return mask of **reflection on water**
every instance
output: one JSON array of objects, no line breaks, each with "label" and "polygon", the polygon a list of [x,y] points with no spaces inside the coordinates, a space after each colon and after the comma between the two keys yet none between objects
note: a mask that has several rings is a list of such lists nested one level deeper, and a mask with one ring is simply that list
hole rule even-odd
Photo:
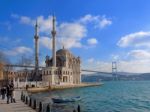
[{"label": "reflection on water", "polygon": [[[82,112],[150,112],[150,81],[120,81],[112,82],[114,81],[110,82],[104,82],[104,84],[103,86],[95,87],[90,87],[80,88],[70,89],[55,91],[51,92],[41,93],[36,94],[36,96],[44,98],[46,97],[46,99],[49,98],[48,100],[50,100],[51,97],[63,97],[67,98],[70,97],[79,96],[83,99],[75,104],[61,105],[63,106],[59,108],[67,109],[65,108],[74,108],[70,106],[75,106],[80,103]],[[57,106],[59,105],[54,105]]]}]

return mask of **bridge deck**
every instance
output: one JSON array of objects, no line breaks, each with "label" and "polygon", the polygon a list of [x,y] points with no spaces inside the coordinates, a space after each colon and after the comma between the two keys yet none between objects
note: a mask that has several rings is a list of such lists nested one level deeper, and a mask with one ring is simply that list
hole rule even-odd
[{"label": "bridge deck", "polygon": [[25,104],[20,100],[21,92],[22,91],[16,91],[16,96],[15,94],[16,98],[16,103],[11,103],[7,104],[6,101],[6,97],[5,100],[2,100],[0,97],[0,112],[37,112],[30,107]]}]

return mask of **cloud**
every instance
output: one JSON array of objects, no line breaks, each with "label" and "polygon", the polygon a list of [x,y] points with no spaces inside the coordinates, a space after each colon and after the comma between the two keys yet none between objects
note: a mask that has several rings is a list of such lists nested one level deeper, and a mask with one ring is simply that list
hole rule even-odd
[{"label": "cloud", "polygon": [[120,59],[120,56],[117,54],[112,54],[111,57],[112,61],[116,61]]},{"label": "cloud", "polygon": [[[149,73],[150,71],[149,67],[150,65],[150,59],[146,58],[148,59],[142,59],[126,60],[121,60],[117,61],[117,71],[120,72],[138,73]],[[82,68],[90,70],[92,70],[104,72],[112,72],[112,62],[99,60],[96,60],[92,58],[91,58],[87,60],[87,64],[86,62],[83,63]],[[94,73],[89,73],[92,74]],[[90,62],[91,60],[91,64]]]},{"label": "cloud", "polygon": [[21,46],[14,48],[11,50],[10,50],[3,52],[7,55],[14,56],[21,54],[23,54],[32,53],[32,49],[24,46]]},{"label": "cloud", "polygon": [[90,45],[96,45],[98,42],[96,38],[91,38],[87,40],[87,43]]},{"label": "cloud", "polygon": [[88,63],[93,63],[94,62],[94,58],[90,58],[86,61],[88,61]]},{"label": "cloud", "polygon": [[144,60],[146,59],[142,60],[137,59],[137,60],[123,61],[123,60],[118,63],[118,70],[124,72],[139,73],[146,73],[150,72],[149,65],[150,67],[150,60]]},{"label": "cloud", "polygon": [[20,19],[20,23],[25,24],[30,24],[32,25],[36,22],[34,20],[30,20],[32,19],[26,16],[21,16]]},{"label": "cloud", "polygon": [[44,33],[50,34],[52,27],[52,16],[48,16],[48,18],[44,18],[44,16],[39,16],[38,18],[37,16],[38,23],[40,27],[39,27],[41,32],[46,32]]},{"label": "cloud", "polygon": [[6,21],[4,22],[0,22],[0,27],[7,28],[7,30],[11,30],[12,27],[10,22]]},{"label": "cloud", "polygon": [[[39,27],[39,31],[43,33],[50,34],[52,27],[52,16],[48,16],[48,18],[44,18],[44,16],[38,16],[37,19]],[[26,24],[34,26],[36,21],[37,20],[32,20],[31,18],[24,16],[22,16],[20,17],[20,21],[22,24]]]},{"label": "cloud", "polygon": [[131,46],[136,47],[142,47],[143,46],[150,47],[150,45],[147,43],[150,43],[150,32],[139,31],[141,32],[137,32],[126,35],[122,37],[121,38],[118,42],[117,45],[121,47],[127,47]]},{"label": "cloud", "polygon": [[149,52],[145,50],[133,50],[129,52],[128,55],[133,57],[137,59],[150,59],[150,52]]},{"label": "cloud", "polygon": [[[62,46],[60,47],[64,46],[64,47],[69,49],[70,48],[79,48],[84,47],[82,48],[87,48],[85,44],[84,46],[81,41],[82,41],[83,38],[87,37],[87,34],[89,30],[88,27],[89,24],[91,24],[96,28],[103,28],[112,24],[112,21],[104,16],[100,16],[100,15],[95,16],[88,14],[81,18],[71,22],[64,22],[57,24],[57,20],[56,23],[57,33],[56,37],[59,42],[59,47]],[[38,16],[37,18],[39,26],[39,32],[43,34],[44,32],[44,36],[48,37],[50,35],[52,27],[52,17],[51,15],[47,17],[42,16]],[[20,16],[16,14],[13,14],[10,16],[19,20],[21,24],[25,24],[27,25],[34,26],[36,20],[27,16]],[[47,48],[51,48],[45,40],[49,39],[47,38],[42,38],[40,43]],[[88,40],[88,44],[90,45],[94,45],[98,43],[96,39],[97,38],[92,38]],[[42,43],[46,43],[45,45]],[[90,47],[89,45],[88,47]]]},{"label": "cloud", "polygon": [[[52,16],[48,16],[47,18],[44,18],[44,16],[38,16],[37,19],[39,26],[39,31],[43,33],[50,34],[52,27]],[[19,20],[21,24],[26,24],[27,25],[34,26],[36,21],[36,19],[33,19],[27,16],[20,16],[16,14],[11,14],[11,18],[12,17]]]},{"label": "cloud", "polygon": [[148,50],[150,47],[149,42],[150,44],[150,32],[148,31],[138,31],[140,32],[136,32],[134,33],[128,34],[122,37],[121,38],[118,42],[117,45],[121,47],[126,48],[130,47],[130,49],[128,49],[126,60],[121,60],[120,58],[119,65],[119,70],[122,71],[141,73],[146,72],[150,72],[149,68],[147,67],[150,66],[150,51]]},{"label": "cloud", "polygon": [[88,14],[86,15],[78,20],[80,21],[78,22],[85,24],[91,23],[94,24],[95,29],[96,28],[100,28],[101,29],[106,27],[107,26],[111,25],[112,23],[112,21],[104,16],[99,16],[101,15],[94,16],[90,14]]},{"label": "cloud", "polygon": [[12,12],[11,17],[15,19],[20,17],[19,16],[19,15],[14,13],[13,14]]},{"label": "cloud", "polygon": [[52,49],[52,39],[48,37],[42,37],[40,38],[39,39],[39,43],[40,45],[45,47],[49,49]]},{"label": "cloud", "polygon": [[[101,61],[103,60],[99,60],[92,58],[90,58],[86,60],[87,61],[83,63],[86,64],[84,66],[85,70],[87,67],[87,69],[99,71],[104,72],[111,72],[112,71],[111,66],[111,62]],[[89,63],[90,63],[90,64],[89,65]]]},{"label": "cloud", "polygon": [[60,40],[63,46],[64,44],[65,48],[79,47],[83,47],[82,46],[81,42],[80,42],[82,38],[83,38],[87,35],[87,31],[86,27],[78,23],[63,23],[59,26],[58,33],[58,37]]}]

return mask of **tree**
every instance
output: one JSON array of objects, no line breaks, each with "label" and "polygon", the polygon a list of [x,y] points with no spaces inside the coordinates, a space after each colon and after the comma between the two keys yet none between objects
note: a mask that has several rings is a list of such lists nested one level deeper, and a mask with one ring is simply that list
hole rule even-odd
[{"label": "tree", "polygon": [[4,77],[4,79],[2,80],[6,81],[7,84],[8,80],[8,75],[9,71],[13,69],[13,68],[9,66],[4,66],[10,64],[10,61],[9,58],[5,55],[6,54],[1,51],[0,52],[0,61],[1,67],[0,65],[1,68],[0,69],[4,72],[2,73]]},{"label": "tree", "polygon": [[33,57],[31,56],[22,55],[20,59],[18,60],[17,64],[22,65],[26,65],[26,66],[34,64],[33,63]]}]

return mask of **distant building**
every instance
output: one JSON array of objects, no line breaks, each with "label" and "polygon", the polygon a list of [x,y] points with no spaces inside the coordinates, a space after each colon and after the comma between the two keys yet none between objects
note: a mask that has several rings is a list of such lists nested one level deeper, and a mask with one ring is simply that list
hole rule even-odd
[{"label": "distant building", "polygon": [[4,68],[2,63],[0,63],[0,80],[4,80],[4,76],[3,71]]},{"label": "distant building", "polygon": [[46,62],[45,60],[46,66],[42,71],[42,79],[44,82],[48,82],[52,85],[61,84],[79,84],[81,81],[80,66],[81,60],[80,62],[80,57],[76,57],[66,49],[64,47],[56,52],[56,47],[55,43],[56,39],[55,37],[56,33],[55,28],[55,17],[53,17],[53,23],[52,38],[52,42],[53,46],[52,51],[52,57],[46,56]]}]

